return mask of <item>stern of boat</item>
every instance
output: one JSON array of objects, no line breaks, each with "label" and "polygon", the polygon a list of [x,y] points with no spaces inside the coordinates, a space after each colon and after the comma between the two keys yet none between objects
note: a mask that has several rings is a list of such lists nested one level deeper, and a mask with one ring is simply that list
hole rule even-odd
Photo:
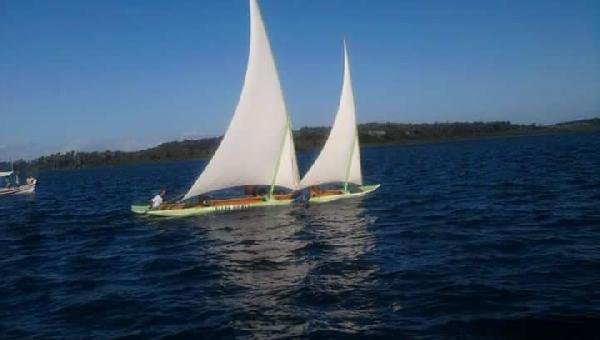
[{"label": "stern of boat", "polygon": [[140,214],[145,214],[150,210],[150,206],[148,205],[132,205],[130,209],[133,213]]}]

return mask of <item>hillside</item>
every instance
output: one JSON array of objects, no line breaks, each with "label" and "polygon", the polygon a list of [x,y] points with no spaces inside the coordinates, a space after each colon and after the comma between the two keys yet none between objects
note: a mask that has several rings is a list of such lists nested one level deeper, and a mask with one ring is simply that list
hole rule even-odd
[{"label": "hillside", "polygon": [[[415,143],[500,136],[593,131],[600,131],[600,118],[596,118],[542,126],[538,125],[522,125],[512,124],[508,121],[492,122],[463,122],[422,124],[376,123],[361,124],[358,128],[360,141],[362,146],[370,146]],[[74,151],[43,156],[31,161],[18,161],[14,163],[15,170],[49,170],[83,168],[108,165],[129,164],[133,163],[198,159],[205,159],[210,157],[218,145],[220,138],[206,138],[198,140],[175,141],[161,144],[155,147],[144,150],[130,152],[116,151],[88,152],[78,152]],[[329,127],[305,127],[293,132],[297,152],[306,151],[322,147],[328,135]],[[0,163],[0,169],[5,169],[10,165]]]}]

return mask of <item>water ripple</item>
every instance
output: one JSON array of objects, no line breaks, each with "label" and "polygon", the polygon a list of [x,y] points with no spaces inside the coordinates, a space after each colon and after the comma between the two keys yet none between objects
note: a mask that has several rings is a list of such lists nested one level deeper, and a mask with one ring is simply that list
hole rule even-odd
[{"label": "water ripple", "polygon": [[[231,337],[254,338],[303,337],[422,337],[593,338],[600,332],[600,170],[600,134],[558,135],[363,149],[365,182],[383,184],[378,192],[362,199],[319,205],[299,205],[250,210],[183,219],[151,219],[132,216],[127,205],[149,197],[157,188],[168,187],[172,196],[184,192],[204,163],[192,162],[99,168],[90,170],[39,173],[40,187],[36,195],[0,199],[0,338],[52,337],[138,337]],[[300,155],[300,167],[305,169],[316,154]]]}]

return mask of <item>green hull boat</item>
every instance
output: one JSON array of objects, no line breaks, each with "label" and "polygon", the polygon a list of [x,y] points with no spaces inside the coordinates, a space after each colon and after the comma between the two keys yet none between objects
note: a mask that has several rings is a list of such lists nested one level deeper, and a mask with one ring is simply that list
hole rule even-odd
[{"label": "green hull boat", "polygon": [[338,200],[351,198],[360,197],[364,196],[374,191],[380,187],[380,183],[375,185],[359,186],[362,191],[353,193],[344,193],[337,195],[328,195],[315,197],[311,197],[309,201],[312,203],[324,203]]},{"label": "green hull boat", "polygon": [[290,199],[277,200],[273,199],[272,200],[268,200],[246,204],[237,204],[213,206],[198,206],[186,208],[168,209],[150,209],[150,205],[131,205],[131,212],[142,215],[168,217],[181,217],[203,215],[219,212],[223,212],[253,208],[258,207],[278,206],[289,205],[294,201]]}]

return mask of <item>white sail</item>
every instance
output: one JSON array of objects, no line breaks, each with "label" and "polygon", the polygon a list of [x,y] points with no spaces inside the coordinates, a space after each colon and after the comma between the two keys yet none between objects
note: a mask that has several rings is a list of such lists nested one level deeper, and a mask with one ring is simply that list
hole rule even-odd
[{"label": "white sail", "polygon": [[304,188],[315,185],[338,182],[351,183],[362,185],[362,180],[359,143],[357,130],[354,97],[352,87],[348,55],[346,46],[344,43],[344,78],[338,111],[333,125],[328,138],[321,152],[300,183],[300,187]]},{"label": "white sail", "polygon": [[202,173],[184,197],[184,200],[207,192],[242,185],[274,185],[296,189],[299,182],[299,178],[290,121],[287,113],[279,78],[265,27],[256,0],[250,0],[250,50],[244,84],[236,110],[228,128],[216,152]]}]

